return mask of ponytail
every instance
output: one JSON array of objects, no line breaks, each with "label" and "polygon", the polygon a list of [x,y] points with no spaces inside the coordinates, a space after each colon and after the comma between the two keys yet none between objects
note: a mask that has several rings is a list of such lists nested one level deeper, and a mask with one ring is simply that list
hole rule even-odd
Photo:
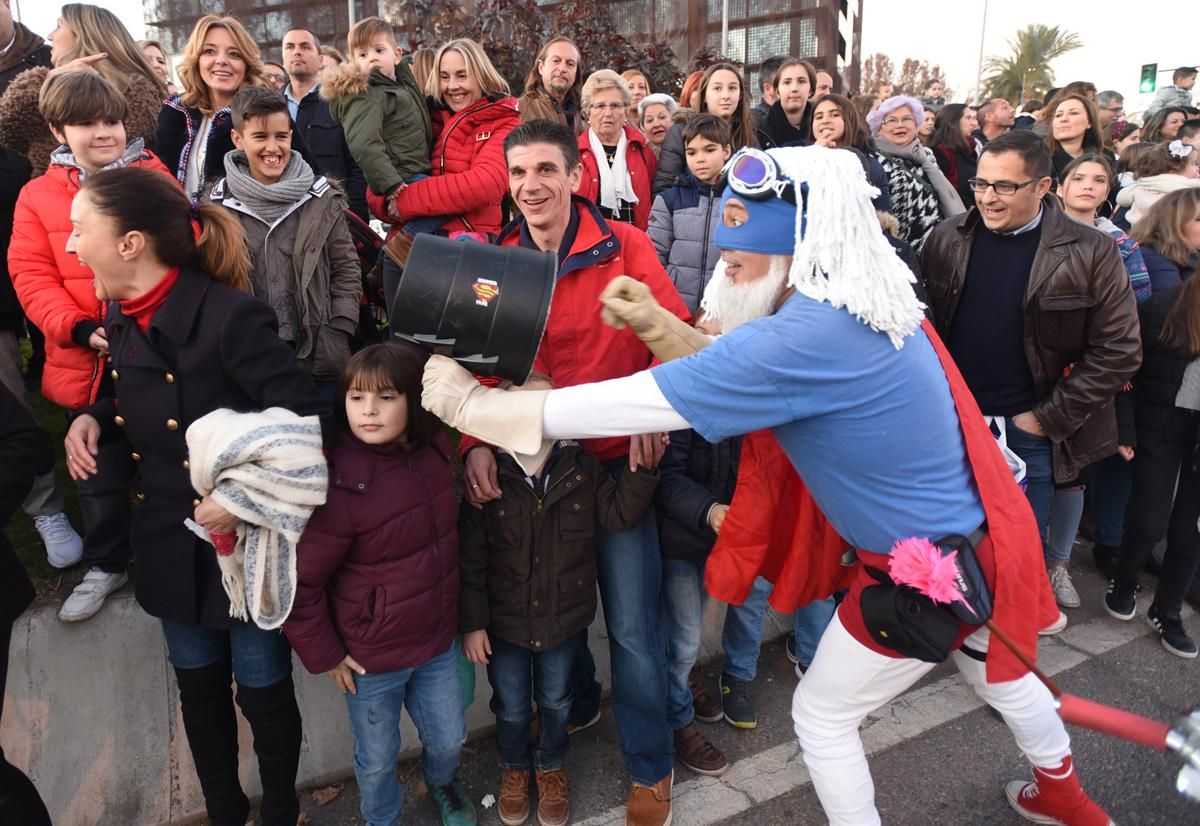
[{"label": "ponytail", "polygon": [[237,219],[221,207],[211,204],[192,205],[175,180],[159,172],[140,167],[128,167],[98,173],[85,179],[80,191],[87,192],[96,211],[114,221],[119,235],[138,230],[147,237],[150,252],[167,267],[193,266],[205,272],[216,281],[242,291],[248,291],[251,261],[242,227]]},{"label": "ponytail", "polygon": [[252,264],[243,229],[238,219],[230,211],[211,203],[200,204],[196,212],[201,231],[196,243],[197,264],[199,268],[221,283],[243,292],[249,291],[249,276]]}]

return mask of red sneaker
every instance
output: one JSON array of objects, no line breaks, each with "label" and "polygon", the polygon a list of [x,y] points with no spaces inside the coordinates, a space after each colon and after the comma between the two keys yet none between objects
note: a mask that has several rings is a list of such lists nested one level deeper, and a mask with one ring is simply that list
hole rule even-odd
[{"label": "red sneaker", "polygon": [[1011,781],[1006,788],[1006,796],[1013,809],[1027,820],[1035,823],[1062,826],[1115,826],[1107,813],[1084,792],[1073,769],[1072,758],[1067,755],[1060,767],[1053,769],[1033,768],[1034,781]]}]

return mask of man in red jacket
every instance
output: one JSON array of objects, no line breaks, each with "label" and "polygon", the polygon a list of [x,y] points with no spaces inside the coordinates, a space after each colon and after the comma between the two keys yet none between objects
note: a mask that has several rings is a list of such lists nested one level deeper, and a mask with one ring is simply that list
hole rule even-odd
[{"label": "man in red jacket", "polygon": [[[763,497],[749,504],[749,521],[807,520],[814,537],[827,522],[857,550],[858,572],[793,698],[792,717],[806,764],[827,817],[835,826],[877,826],[880,821],[858,727],[866,716],[911,686],[942,660],[950,659],[981,698],[1000,711],[1033,769],[1034,781],[1012,781],[1005,789],[1010,805],[1028,821],[1076,826],[1109,826],[1108,816],[1082,789],[1072,763],[1070,741],[1049,691],[1002,645],[993,645],[979,618],[988,616],[1028,655],[1035,654],[1038,625],[1054,608],[1047,576],[1036,577],[1036,522],[970,392],[916,299],[910,273],[879,231],[862,165],[850,152],[813,147],[741,152],[731,160],[716,241],[724,254],[702,304],[724,332],[711,344],[659,307],[644,286],[623,278],[601,296],[612,323],[631,327],[660,357],[687,356],[622,379],[533,394],[483,388],[451,360],[434,356],[426,366],[422,404],[454,426],[523,454],[536,451],[543,439],[611,435],[653,428],[694,429],[710,442],[769,428],[805,487],[794,494],[815,504],[792,511]],[[915,615],[898,607],[914,593],[900,591],[888,577],[890,553],[910,536],[957,547],[978,562],[975,597],[985,591],[995,600],[971,599],[968,623],[928,602]],[[803,559],[822,546],[801,541],[772,549],[759,567],[710,558],[705,584],[719,600],[761,571],[778,570],[778,555]],[[725,541],[741,505],[738,490],[720,538]],[[742,465],[738,485],[759,471]],[[813,557],[807,564],[815,574],[824,562]]]},{"label": "man in red jacket", "polygon": [[[598,317],[599,295],[612,278],[625,274],[644,284],[662,306],[682,320],[690,315],[658,260],[653,244],[643,232],[623,223],[606,221],[592,202],[571,194],[579,184],[581,169],[576,139],[565,126],[537,119],[515,128],[504,141],[511,196],[523,216],[501,231],[497,244],[557,252],[560,265],[547,328],[534,368],[562,387],[628,376],[650,367],[653,357],[633,332],[605,326]],[[661,576],[656,520],[651,508],[634,529],[622,532],[600,531],[597,544],[597,565],[613,670],[613,704],[620,732],[622,751],[634,784],[629,800],[627,823],[633,826],[661,826],[669,821],[673,758],[673,733],[667,721],[665,653],[657,619]],[[586,441],[585,448],[615,476],[628,463],[653,454],[655,464],[665,448],[661,434]],[[572,721],[577,729],[599,720],[599,691],[585,635],[574,669]],[[464,439],[468,501],[475,505],[499,497],[494,453],[489,449],[472,449],[480,443]]]}]

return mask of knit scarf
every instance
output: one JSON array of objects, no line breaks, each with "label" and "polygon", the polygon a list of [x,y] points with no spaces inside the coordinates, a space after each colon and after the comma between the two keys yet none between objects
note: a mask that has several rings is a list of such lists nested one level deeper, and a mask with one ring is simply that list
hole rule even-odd
[{"label": "knit scarf", "polygon": [[600,205],[606,209],[616,211],[620,209],[620,203],[634,204],[638,202],[627,167],[626,158],[628,140],[623,128],[617,145],[613,163],[610,167],[607,161],[607,154],[599,137],[593,129],[588,129],[589,145],[597,160],[597,165],[600,177]]},{"label": "knit scarf", "polygon": [[920,168],[937,197],[943,218],[953,217],[966,211],[960,196],[954,187],[940,170],[933,152],[915,139],[906,146],[901,147],[879,136],[874,136],[877,151],[886,156],[900,159]]},{"label": "knit scarf", "polygon": [[246,153],[241,150],[233,150],[226,154],[224,161],[228,191],[267,225],[272,226],[310,191],[315,179],[314,172],[300,154],[293,150],[282,176],[275,184],[264,184],[251,177]]}]

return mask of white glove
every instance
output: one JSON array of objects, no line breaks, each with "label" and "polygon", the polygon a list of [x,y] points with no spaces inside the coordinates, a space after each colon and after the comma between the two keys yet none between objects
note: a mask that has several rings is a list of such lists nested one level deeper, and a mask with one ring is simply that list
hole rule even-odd
[{"label": "white glove", "polygon": [[622,275],[611,280],[600,296],[602,322],[619,330],[628,325],[653,354],[662,361],[668,361],[694,353],[711,343],[711,339],[659,305],[648,286],[638,280]]},{"label": "white glove", "polygon": [[542,418],[546,397],[550,391],[508,391],[481,386],[472,374],[448,357],[433,355],[426,363],[423,378],[422,406],[455,429],[491,444],[521,454],[537,454],[542,446]]}]

